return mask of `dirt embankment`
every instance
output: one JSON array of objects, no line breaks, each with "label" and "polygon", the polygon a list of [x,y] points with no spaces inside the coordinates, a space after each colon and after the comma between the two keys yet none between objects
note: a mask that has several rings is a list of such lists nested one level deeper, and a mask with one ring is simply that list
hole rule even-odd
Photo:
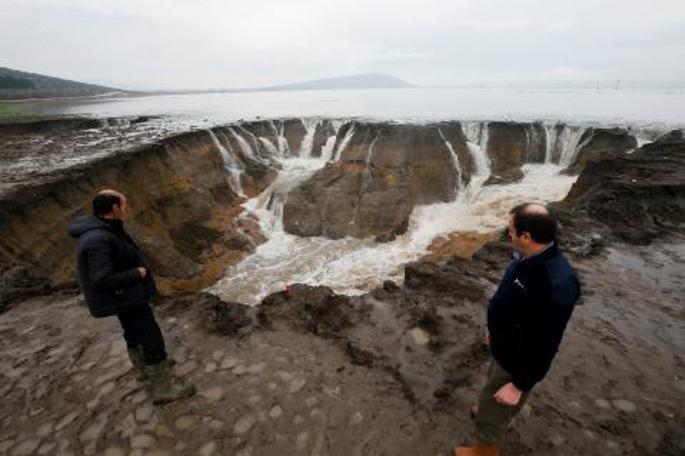
[{"label": "dirt embankment", "polygon": [[[126,226],[137,240],[157,274],[163,291],[198,290],[218,279],[227,265],[253,250],[260,239],[257,223],[251,218],[238,218],[245,197],[237,195],[229,185],[228,171],[216,145],[207,132],[191,132],[174,136],[155,143],[117,152],[77,165],[55,171],[30,183],[16,186],[0,195],[0,269],[7,286],[3,291],[4,301],[23,288],[33,279],[31,286],[58,287],[74,283],[73,241],[67,236],[66,227],[73,218],[90,212],[90,201],[97,190],[103,188],[116,188],[128,195],[130,215]],[[262,164],[255,164],[245,175],[247,196],[253,196],[265,188],[275,176],[275,171]]]},{"label": "dirt embankment", "polygon": [[[441,454],[473,429],[467,411],[477,396],[489,356],[482,337],[486,301],[496,286],[511,252],[506,239],[491,241],[471,258],[408,263],[403,285],[390,282],[362,297],[338,296],[325,287],[297,285],[267,297],[258,308],[249,308],[201,293],[164,298],[156,307],[171,351],[177,359],[176,372],[199,384],[199,396],[155,409],[148,404],[148,394],[130,370],[115,319],[91,320],[78,295],[56,294],[27,300],[0,316],[0,393],[4,398],[0,450],[15,454],[121,454],[146,451],[173,454],[300,455]],[[684,141],[667,140],[610,165],[586,165],[594,179],[580,178],[567,200],[556,208],[563,219],[562,245],[570,252],[583,282],[585,304],[577,308],[551,372],[537,388],[509,434],[506,454],[549,455],[681,455],[685,450],[683,404],[685,400],[685,317],[680,300],[685,290],[682,214]],[[649,239],[630,235],[602,211],[617,207],[633,211],[629,234],[657,226]],[[666,187],[673,205],[648,204],[650,194],[661,197]]]}]

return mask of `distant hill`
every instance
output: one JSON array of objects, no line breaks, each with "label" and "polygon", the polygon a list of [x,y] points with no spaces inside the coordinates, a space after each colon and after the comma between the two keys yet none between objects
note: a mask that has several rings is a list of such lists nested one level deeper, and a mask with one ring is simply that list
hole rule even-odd
[{"label": "distant hill", "polygon": [[271,91],[310,90],[343,89],[359,89],[382,88],[401,88],[412,87],[412,85],[398,78],[392,76],[381,74],[359,74],[354,75],[314,80],[293,83],[275,86],[265,87],[256,90]]},{"label": "distant hill", "polygon": [[32,73],[14,70],[7,68],[0,67],[0,100],[17,100],[33,98],[71,97],[84,96],[90,96],[120,91],[117,89],[108,87],[89,84]]}]

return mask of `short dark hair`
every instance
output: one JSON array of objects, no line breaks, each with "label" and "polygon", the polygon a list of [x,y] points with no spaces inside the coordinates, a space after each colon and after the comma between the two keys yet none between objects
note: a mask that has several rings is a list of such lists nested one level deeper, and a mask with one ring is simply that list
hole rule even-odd
[{"label": "short dark hair", "polygon": [[106,215],[111,212],[114,205],[121,206],[121,196],[113,192],[101,192],[94,197],[92,201],[92,205],[93,215],[98,216]]},{"label": "short dark hair", "polygon": [[555,217],[551,213],[547,212],[543,213],[538,211],[533,211],[527,210],[533,203],[524,203],[513,208],[509,212],[513,219],[514,228],[517,235],[524,232],[528,232],[531,236],[532,240],[540,244],[547,244],[556,240],[557,230],[557,225]]}]

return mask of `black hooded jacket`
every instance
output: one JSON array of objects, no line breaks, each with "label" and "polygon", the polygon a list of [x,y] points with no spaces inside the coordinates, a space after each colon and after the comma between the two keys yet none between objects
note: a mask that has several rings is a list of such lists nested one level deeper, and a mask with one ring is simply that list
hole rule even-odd
[{"label": "black hooded jacket", "polygon": [[[120,220],[107,220],[92,216],[84,216],[76,219],[70,224],[69,235],[77,240],[76,247],[79,281],[91,314],[95,317],[105,317],[115,315],[125,310],[146,304],[156,293],[154,278],[139,249],[125,231]],[[143,280],[137,270],[138,267],[145,267],[149,273]]]},{"label": "black hooded jacket", "polygon": [[567,324],[580,295],[580,284],[575,272],[555,244],[539,254],[527,259],[516,259],[509,265],[499,286],[488,307],[488,327],[490,335],[490,351],[499,364],[512,375],[514,385],[523,391],[528,391],[545,376],[557,351]]}]

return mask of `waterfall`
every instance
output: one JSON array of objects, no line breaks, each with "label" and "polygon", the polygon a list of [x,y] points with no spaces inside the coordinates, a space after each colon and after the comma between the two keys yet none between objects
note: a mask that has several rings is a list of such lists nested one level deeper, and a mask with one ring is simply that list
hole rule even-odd
[{"label": "waterfall", "polygon": [[335,162],[340,160],[343,152],[349,142],[354,134],[354,125],[351,125],[349,129],[348,129],[339,146],[335,152],[334,158]]},{"label": "waterfall", "polygon": [[484,122],[467,122],[462,124],[462,130],[468,140],[466,144],[473,160],[474,166],[469,185],[467,189],[467,198],[472,199],[476,197],[485,182],[489,177],[491,173],[490,161],[487,154],[488,136],[488,123]]},{"label": "waterfall", "polygon": [[546,147],[545,152],[545,163],[547,164],[552,163],[553,159],[553,153],[556,148],[558,130],[556,124],[551,125],[549,124],[543,124],[545,131],[545,143]]},{"label": "waterfall", "polygon": [[334,130],[336,137],[340,128],[344,123],[344,121],[342,120],[337,119],[335,120],[331,120],[330,122],[334,129]]},{"label": "waterfall", "polygon": [[270,123],[275,133],[277,140],[277,147],[279,152],[282,157],[286,157],[290,156],[290,150],[287,141],[284,136],[284,131],[285,127],[283,123],[280,124],[280,128],[278,130],[272,121]]},{"label": "waterfall", "polygon": [[563,124],[544,124],[546,139],[545,163],[555,163],[564,168],[569,166],[575,162],[578,152],[583,145],[580,141],[587,127],[575,126],[571,126]]},{"label": "waterfall", "polygon": [[324,145],[322,146],[321,157],[324,163],[329,161],[333,158],[334,148],[337,137],[334,135],[328,137]]},{"label": "waterfall", "polygon": [[304,158],[311,157],[313,148],[313,141],[316,130],[316,128],[319,123],[317,120],[307,119],[300,119],[306,131],[305,135],[300,146],[299,157]]},{"label": "waterfall", "polygon": [[461,122],[462,130],[468,141],[476,145],[480,146],[483,150],[487,151],[488,133],[488,122]]},{"label": "waterfall", "polygon": [[280,154],[278,148],[270,141],[266,138],[262,137],[258,137],[259,140],[267,151],[271,157],[278,157]]},{"label": "waterfall", "polygon": [[229,131],[238,143],[239,147],[246,158],[254,161],[258,161],[251,147],[247,141],[243,137],[237,133],[231,128],[228,128]]},{"label": "waterfall", "polygon": [[462,178],[462,172],[460,162],[457,153],[454,151],[453,146],[450,141],[447,140],[443,133],[441,129],[437,129],[440,135],[450,153],[454,166],[457,172],[457,194],[461,194],[464,189]]},{"label": "waterfall", "polygon": [[238,196],[245,197],[240,180],[240,176],[242,173],[242,168],[236,159],[225,147],[211,129],[207,131],[217,147],[224,161],[225,166],[229,174],[229,185],[231,188]]},{"label": "waterfall", "polygon": [[573,127],[565,126],[560,139],[562,140],[562,148],[559,160],[559,164],[563,169],[574,163],[579,150],[584,144],[580,143],[581,138],[585,132],[585,127]]}]

